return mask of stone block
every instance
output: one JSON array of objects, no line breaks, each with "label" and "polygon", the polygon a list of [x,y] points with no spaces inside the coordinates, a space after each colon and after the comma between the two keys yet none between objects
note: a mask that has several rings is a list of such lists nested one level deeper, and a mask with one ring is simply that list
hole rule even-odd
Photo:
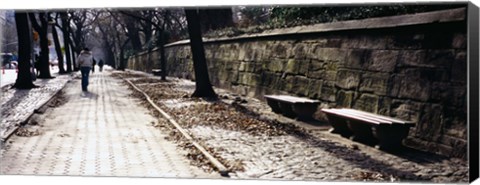
[{"label": "stone block", "polygon": [[284,67],[284,64],[285,62],[281,60],[273,60],[269,62],[267,67],[268,67],[269,70],[275,72],[282,72]]},{"label": "stone block", "polygon": [[228,74],[227,81],[228,81],[232,83],[232,84],[236,84],[240,83],[239,78],[239,72],[236,70],[232,71],[227,71],[227,76]]},{"label": "stone block", "polygon": [[272,50],[272,57],[280,59],[284,59],[287,58],[288,53],[286,52],[289,52],[289,47],[287,47],[285,43],[278,42],[280,43],[274,43]]},{"label": "stone block", "polygon": [[315,99],[320,97],[322,87],[323,83],[323,81],[321,80],[316,80],[310,79],[309,81],[308,88],[308,92],[307,94],[309,98],[311,98]]},{"label": "stone block", "polygon": [[467,79],[467,62],[466,57],[467,59],[466,53],[465,51],[461,51],[456,54],[455,59],[452,65],[451,72],[451,81],[454,82],[461,82],[466,83]]},{"label": "stone block", "polygon": [[380,96],[379,99],[378,105],[378,109],[377,114],[383,115],[386,116],[390,116],[392,101],[392,99],[388,97]]},{"label": "stone block", "polygon": [[316,56],[315,59],[326,61],[337,61],[341,62],[345,60],[346,55],[346,51],[345,49],[335,48],[326,48],[318,47],[314,49],[314,52]]},{"label": "stone block", "polygon": [[446,99],[447,105],[462,107],[467,105],[467,90],[466,86],[450,86],[451,94],[451,96]]},{"label": "stone block", "polygon": [[442,133],[441,133],[443,126],[443,106],[436,104],[427,104],[422,107],[420,118],[416,126],[416,132],[419,133],[419,137],[423,139],[433,141],[437,141],[440,137]]},{"label": "stone block", "polygon": [[311,61],[309,67],[310,69],[308,70],[312,71],[316,71],[325,69],[325,63],[327,63],[323,60],[317,60],[315,59]]},{"label": "stone block", "polygon": [[329,37],[331,38],[327,39],[326,43],[324,45],[325,47],[334,48],[339,48],[341,47],[343,42],[344,42],[344,39],[338,38],[340,37],[334,38],[336,37]]},{"label": "stone block", "polygon": [[459,138],[457,138],[445,135],[442,135],[439,142],[440,143],[447,146],[451,147],[454,150],[452,150],[450,155],[447,156],[450,156],[459,157],[466,156],[468,152],[467,150],[468,142],[467,140]]},{"label": "stone block", "polygon": [[347,68],[356,69],[361,69],[363,70],[367,68],[370,58],[371,54],[371,50],[360,49],[356,49],[354,50],[348,50],[346,53],[346,57],[344,61],[344,63],[340,63],[343,67]]},{"label": "stone block", "polygon": [[468,129],[467,131],[466,126],[462,126],[462,127],[453,128],[445,129],[445,135],[448,135],[454,137],[461,138],[465,138],[466,140],[468,133]]},{"label": "stone block", "polygon": [[386,95],[388,90],[388,83],[390,79],[390,74],[382,73],[373,73],[369,72],[371,73],[365,73],[361,75],[361,82],[359,88],[360,91],[365,92],[370,92],[379,95]]},{"label": "stone block", "polygon": [[261,85],[267,87],[273,87],[274,84],[276,84],[276,74],[274,73],[265,71],[261,73]]},{"label": "stone block", "polygon": [[308,60],[304,60],[299,62],[299,67],[298,74],[300,75],[307,76],[308,74],[310,63],[312,61]]},{"label": "stone block", "polygon": [[445,49],[441,50],[428,50],[426,54],[425,65],[429,67],[442,67],[449,68],[451,67],[453,62],[451,61],[455,61],[455,54],[454,50],[450,49]]},{"label": "stone block", "polygon": [[246,52],[245,48],[246,48],[245,44],[241,44],[238,50],[235,51],[238,51],[238,58],[234,58],[234,60],[244,61],[246,57]]},{"label": "stone block", "polygon": [[302,43],[298,43],[294,45],[291,51],[289,58],[293,58],[299,60],[303,60],[307,58],[309,53],[310,53],[310,48],[304,44]]},{"label": "stone block", "polygon": [[256,62],[252,64],[254,69],[253,68],[253,72],[254,72],[258,74],[262,73],[265,69],[263,67],[263,61],[259,61],[261,62]]},{"label": "stone block", "polygon": [[371,35],[359,34],[355,34],[348,37],[349,38],[344,38],[342,43],[341,46],[342,48],[355,49],[367,49],[365,48],[372,49],[385,49],[387,46],[389,42],[388,42],[390,38],[388,36],[384,35],[374,34],[376,35],[369,34]]},{"label": "stone block", "polygon": [[337,65],[341,62],[337,61],[326,61],[324,65],[325,69],[325,70],[330,71],[336,71],[338,70],[338,66],[340,65]]},{"label": "stone block", "polygon": [[410,121],[417,122],[419,122],[418,121],[420,117],[420,112],[421,112],[423,108],[423,104],[421,103],[416,102],[407,100],[404,100],[392,99],[390,109],[391,111],[390,116]]},{"label": "stone block", "polygon": [[335,81],[337,78],[337,71],[325,71],[319,74],[321,80],[322,79],[326,81]]},{"label": "stone block", "polygon": [[427,101],[430,99],[431,89],[431,85],[429,81],[421,78],[415,78],[414,76],[398,75],[397,75],[393,77],[391,92],[390,90],[388,94],[392,97],[406,98],[410,99],[423,101]]},{"label": "stone block", "polygon": [[240,62],[240,64],[238,70],[241,72],[254,72],[255,66],[255,64],[251,62]]},{"label": "stone block", "polygon": [[240,64],[238,70],[240,72],[245,72],[245,70],[246,66],[245,68],[246,62],[240,62]]},{"label": "stone block", "polygon": [[243,96],[247,96],[248,92],[248,88],[247,86],[239,85],[235,85],[237,86],[232,86],[232,90],[236,93]]},{"label": "stone block", "polygon": [[365,111],[373,113],[376,113],[378,109],[378,106],[379,96],[372,94],[361,94],[357,100],[356,98],[353,102],[353,108],[356,109]]},{"label": "stone block", "polygon": [[446,102],[451,98],[452,94],[452,88],[450,88],[450,84],[445,82],[433,82],[431,88],[432,88],[431,92],[431,96],[430,99],[435,102],[445,103]]},{"label": "stone block", "polygon": [[256,46],[252,46],[252,47],[249,47],[246,51],[246,52],[245,56],[244,61],[251,62],[255,61],[260,54],[261,51],[257,50],[253,48],[251,48]]},{"label": "stone block", "polygon": [[282,84],[283,86],[282,80],[283,80],[279,74],[271,73],[274,75],[269,75],[270,80],[270,84],[266,87],[268,87],[272,89],[281,90],[282,88]]},{"label": "stone block", "polygon": [[242,84],[250,86],[254,86],[259,85],[260,79],[261,81],[261,76],[256,74],[243,72],[240,72],[239,75],[239,83]]},{"label": "stone block", "polygon": [[453,35],[452,43],[452,47],[456,49],[466,49],[467,45],[467,41],[466,34],[462,33],[457,33]]},{"label": "stone block", "polygon": [[336,94],[336,90],[334,86],[328,85],[324,82],[322,85],[320,97],[321,100],[331,102],[335,102]]},{"label": "stone block", "polygon": [[218,81],[219,80],[224,82],[228,81],[228,77],[229,75],[226,71],[220,70],[217,74]]},{"label": "stone block", "polygon": [[253,86],[260,86],[261,80],[261,75],[253,73],[248,73],[250,74],[250,78],[248,84],[248,85]]},{"label": "stone block", "polygon": [[287,62],[285,69],[285,72],[291,74],[297,74],[299,70],[299,65],[300,65],[299,61],[298,61],[294,59],[289,59]]},{"label": "stone block", "polygon": [[398,51],[390,50],[376,50],[371,52],[370,64],[367,69],[374,71],[387,72],[393,72],[397,63],[398,56],[399,52]]},{"label": "stone block", "polygon": [[309,86],[309,79],[303,76],[295,76],[293,80],[293,85],[292,92],[293,92],[299,96],[305,96],[308,94]]},{"label": "stone block", "polygon": [[426,50],[401,50],[399,54],[399,65],[402,66],[417,66],[421,67],[426,66],[428,67],[429,66],[425,64],[426,56]]},{"label": "stone block", "polygon": [[354,97],[354,91],[347,91],[339,90],[337,93],[336,99],[336,103],[338,107],[348,108],[352,107],[352,105]]},{"label": "stone block", "polygon": [[467,113],[466,108],[450,107],[444,107],[445,111],[443,116],[444,122],[444,127],[443,127],[445,135],[451,136],[456,138],[467,139],[468,130],[467,129]]},{"label": "stone block", "polygon": [[347,70],[340,70],[337,72],[336,79],[337,79],[335,85],[341,88],[346,89],[353,89],[357,88],[360,82],[360,78],[362,73],[361,71]]},{"label": "stone block", "polygon": [[285,77],[283,83],[284,83],[283,87],[285,88],[281,89],[290,93],[292,93],[294,89],[293,89],[295,85],[295,77],[290,75],[289,75]]}]

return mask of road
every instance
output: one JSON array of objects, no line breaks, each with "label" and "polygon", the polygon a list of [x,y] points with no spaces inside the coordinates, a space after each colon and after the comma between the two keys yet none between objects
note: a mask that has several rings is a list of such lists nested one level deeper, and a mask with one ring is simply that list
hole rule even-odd
[{"label": "road", "polygon": [[1,87],[3,87],[10,84],[14,83],[17,77],[17,73],[15,69],[2,69],[1,74],[0,81]]}]

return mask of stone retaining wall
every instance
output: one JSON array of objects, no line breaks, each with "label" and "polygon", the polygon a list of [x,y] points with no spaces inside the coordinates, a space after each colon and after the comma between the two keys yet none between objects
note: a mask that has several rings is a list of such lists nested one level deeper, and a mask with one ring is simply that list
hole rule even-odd
[{"label": "stone retaining wall", "polygon": [[[411,132],[406,144],[417,148],[450,156],[467,158],[467,110],[466,81],[467,77],[465,8],[419,14],[331,23],[269,31],[254,35],[246,35],[233,38],[221,38],[205,40],[205,50],[211,81],[216,86],[233,90],[239,94],[261,98],[265,94],[288,94],[316,99],[323,102],[321,107],[348,107],[418,122]],[[166,45],[168,75],[193,79],[193,64],[188,40]],[[152,50],[151,55],[151,62],[147,62],[148,53],[140,54],[129,59],[129,68],[137,70],[147,71],[152,68],[159,68],[158,50]]]}]

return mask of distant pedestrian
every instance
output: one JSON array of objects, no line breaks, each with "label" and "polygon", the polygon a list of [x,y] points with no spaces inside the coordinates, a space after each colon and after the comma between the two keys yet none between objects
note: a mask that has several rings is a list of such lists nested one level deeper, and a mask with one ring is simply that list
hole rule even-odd
[{"label": "distant pedestrian", "polygon": [[92,64],[92,73],[94,73],[95,69],[96,61],[92,56],[93,63]]},{"label": "distant pedestrian", "polygon": [[101,58],[98,64],[99,68],[99,71],[102,72],[103,67],[104,63],[102,59]]},{"label": "distant pedestrian", "polygon": [[81,52],[77,58],[77,67],[80,67],[81,72],[82,76],[82,89],[83,91],[87,91],[87,87],[89,83],[88,81],[89,79],[89,73],[93,65],[93,58],[92,54],[88,48],[84,48]]}]

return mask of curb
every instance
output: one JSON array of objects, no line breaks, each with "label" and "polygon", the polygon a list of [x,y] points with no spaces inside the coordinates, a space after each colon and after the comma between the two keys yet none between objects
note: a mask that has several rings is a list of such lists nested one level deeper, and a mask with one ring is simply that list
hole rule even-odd
[{"label": "curb", "polygon": [[21,127],[25,125],[31,117],[50,102],[65,88],[66,84],[70,82],[75,76],[76,75],[71,75],[71,78],[67,80],[65,84],[56,92],[51,95],[47,100],[42,103],[36,108],[34,108],[32,112],[28,114],[24,120],[19,122],[19,124],[15,124],[14,128],[4,136],[0,139],[0,145],[3,146],[6,141]]}]

